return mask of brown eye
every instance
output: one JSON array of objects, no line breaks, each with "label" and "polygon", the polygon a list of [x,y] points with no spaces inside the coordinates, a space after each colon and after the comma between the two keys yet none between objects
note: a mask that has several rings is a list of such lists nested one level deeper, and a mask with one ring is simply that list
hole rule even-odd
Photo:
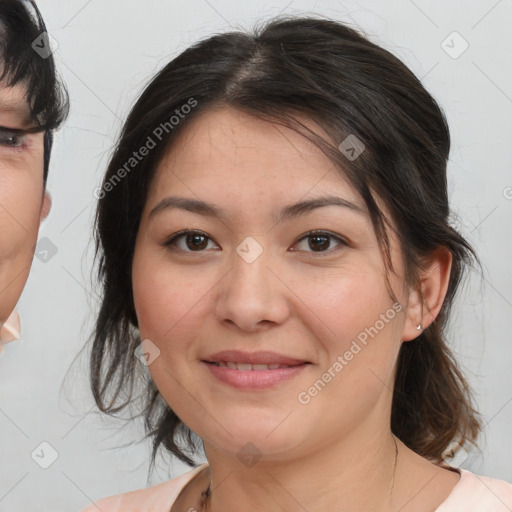
[{"label": "brown eye", "polygon": [[315,251],[326,249],[328,249],[328,248],[330,244],[330,237],[327,235],[315,235],[308,237],[310,241],[310,242],[309,246]]},{"label": "brown eye", "polygon": [[[184,252],[203,252],[203,250],[207,248],[209,239],[211,240],[207,235],[201,232],[187,230],[182,232],[174,234],[165,244],[166,247],[176,248]],[[184,243],[179,244],[179,242],[184,242]]]},{"label": "brown eye", "polygon": [[[338,241],[338,246],[348,246],[347,242],[340,237],[331,233],[323,231],[315,231],[307,234],[298,241],[301,242],[305,240],[309,240],[308,247],[310,252],[317,253],[331,253],[339,249],[336,248],[332,249],[330,248],[332,240]],[[308,250],[306,249],[299,249],[302,250]]]}]

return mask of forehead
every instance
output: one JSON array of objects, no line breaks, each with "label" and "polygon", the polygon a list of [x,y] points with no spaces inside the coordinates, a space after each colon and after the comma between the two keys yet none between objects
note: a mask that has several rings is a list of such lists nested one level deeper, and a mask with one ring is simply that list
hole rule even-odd
[{"label": "forehead", "polygon": [[[262,179],[274,182],[285,180],[289,184],[291,180],[307,181],[312,187],[318,180],[324,183],[334,180],[340,183],[340,175],[332,161],[311,141],[306,136],[276,122],[265,120],[244,112],[231,108],[223,108],[203,112],[189,121],[167,150],[157,172],[157,176],[176,183],[176,178],[182,178],[189,182],[197,180],[208,182],[222,180],[225,186],[240,184],[247,186],[249,182],[260,183]],[[332,143],[328,134],[310,119],[296,116],[297,120],[325,140]]]},{"label": "forehead", "polygon": [[19,84],[13,87],[7,87],[4,83],[0,82],[0,124],[4,124],[4,120],[20,123],[24,125],[28,125],[31,124],[31,120],[30,109],[26,99],[26,88],[22,85]]}]

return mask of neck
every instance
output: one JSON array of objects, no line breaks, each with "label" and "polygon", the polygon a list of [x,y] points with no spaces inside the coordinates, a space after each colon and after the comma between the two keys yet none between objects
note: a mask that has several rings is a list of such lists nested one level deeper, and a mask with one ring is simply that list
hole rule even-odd
[{"label": "neck", "polygon": [[313,454],[309,453],[293,459],[268,460],[264,457],[251,467],[244,466],[237,458],[216,450],[205,444],[205,452],[209,462],[210,490],[209,495],[204,495],[203,510],[210,512],[259,509],[271,512],[288,512],[300,510],[319,512],[328,509],[362,511],[371,510],[384,512],[391,510],[396,470],[399,458],[397,442],[391,432],[383,432],[378,436],[373,437],[371,442],[360,443],[360,433],[355,433],[335,447],[330,444],[320,447]]}]

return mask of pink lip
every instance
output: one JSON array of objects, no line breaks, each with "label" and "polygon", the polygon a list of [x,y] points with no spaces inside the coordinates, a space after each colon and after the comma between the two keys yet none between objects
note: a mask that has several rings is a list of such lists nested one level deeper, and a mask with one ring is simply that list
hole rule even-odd
[{"label": "pink lip", "polygon": [[243,371],[226,367],[216,366],[215,364],[202,361],[202,362],[218,380],[235,388],[242,389],[265,389],[292,378],[310,365],[307,362],[286,368],[281,368],[270,370],[255,370]]},{"label": "pink lip", "polygon": [[236,350],[226,350],[210,355],[202,360],[206,362],[232,362],[239,363],[262,364],[277,364],[294,366],[292,365],[301,365],[307,361],[290,357],[269,351],[247,352]]}]

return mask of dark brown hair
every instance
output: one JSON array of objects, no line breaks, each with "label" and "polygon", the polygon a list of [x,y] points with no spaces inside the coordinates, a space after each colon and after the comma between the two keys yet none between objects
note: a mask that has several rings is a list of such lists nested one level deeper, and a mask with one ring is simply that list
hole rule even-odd
[{"label": "dark brown hair", "polygon": [[[198,42],[170,62],[151,80],[132,109],[124,125],[103,181],[96,217],[96,255],[99,261],[98,275],[102,288],[102,301],[95,329],[90,361],[91,385],[96,403],[103,412],[114,414],[133,402],[134,385],[139,381],[141,364],[133,354],[140,341],[131,283],[131,267],[136,237],[149,186],[160,160],[189,120],[211,108],[231,107],[295,129],[318,145],[365,200],[388,269],[393,273],[386,227],[394,223],[406,263],[406,281],[415,285],[422,260],[442,245],[454,256],[449,286],[441,312],[414,342],[403,343],[399,355],[392,407],[391,427],[394,434],[418,454],[438,462],[451,441],[474,442],[481,426],[473,406],[468,386],[445,342],[444,334],[450,308],[466,267],[477,259],[467,241],[452,227],[447,194],[446,166],[450,147],[449,130],[442,110],[411,71],[396,57],[343,23],[318,17],[282,17],[265,22],[251,34],[239,31],[216,35]],[[144,372],[139,413],[144,416],[147,434],[153,438],[153,464],[160,444],[190,466],[195,463],[186,453],[194,454],[196,437],[164,401],[148,374]],[[137,149],[143,146],[151,134],[192,98],[198,104],[162,137],[162,141],[136,166],[119,179],[119,172]],[[357,159],[349,159],[337,146],[353,134],[367,147]],[[329,134],[333,141],[325,141],[306,128],[299,118],[312,119]],[[383,201],[393,219],[391,223],[377,206],[374,195]]]}]

